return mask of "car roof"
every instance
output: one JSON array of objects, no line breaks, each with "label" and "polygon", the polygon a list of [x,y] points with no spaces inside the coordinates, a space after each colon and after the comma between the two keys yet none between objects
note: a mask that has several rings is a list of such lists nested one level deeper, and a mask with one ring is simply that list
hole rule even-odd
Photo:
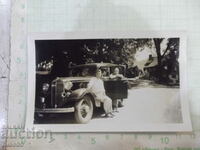
[{"label": "car roof", "polygon": [[117,66],[115,67],[120,66],[124,66],[122,65],[115,64],[109,63],[90,63],[86,64],[83,64],[70,67],[73,68],[83,67],[92,66],[100,68],[98,67],[105,67],[103,66],[107,67],[106,66],[110,67],[114,67]]}]

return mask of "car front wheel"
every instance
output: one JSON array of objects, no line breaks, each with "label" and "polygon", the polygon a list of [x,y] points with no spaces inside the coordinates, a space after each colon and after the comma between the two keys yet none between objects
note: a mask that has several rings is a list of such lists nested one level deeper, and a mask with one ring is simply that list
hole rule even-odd
[{"label": "car front wheel", "polygon": [[75,112],[75,118],[77,123],[87,123],[91,120],[93,113],[93,105],[91,97],[87,95],[85,95],[80,101],[76,103],[75,108],[76,109]]}]

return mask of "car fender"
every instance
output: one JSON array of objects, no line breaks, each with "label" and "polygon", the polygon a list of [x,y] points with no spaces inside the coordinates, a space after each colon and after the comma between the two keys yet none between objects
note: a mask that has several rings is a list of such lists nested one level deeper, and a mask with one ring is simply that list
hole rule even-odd
[{"label": "car fender", "polygon": [[69,99],[76,100],[78,100],[82,98],[86,93],[86,88],[79,88],[81,89],[77,89],[73,91],[72,90],[71,96],[70,94]]},{"label": "car fender", "polygon": [[74,90],[70,96],[69,98],[72,100],[78,101],[82,99],[86,94],[90,96],[91,96],[92,100],[93,98],[93,103],[96,107],[100,107],[101,105],[99,100],[97,100],[95,94],[91,92],[87,92],[86,89],[87,88],[79,88],[81,89]]}]

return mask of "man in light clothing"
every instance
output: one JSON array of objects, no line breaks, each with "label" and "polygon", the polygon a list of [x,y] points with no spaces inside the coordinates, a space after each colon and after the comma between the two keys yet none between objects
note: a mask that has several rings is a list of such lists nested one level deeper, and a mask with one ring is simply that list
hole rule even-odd
[{"label": "man in light clothing", "polygon": [[87,91],[89,91],[95,94],[97,100],[101,101],[103,104],[103,105],[105,112],[105,116],[108,117],[113,117],[114,115],[112,113],[112,100],[106,95],[103,81],[101,78],[102,74],[101,70],[99,68],[96,73],[96,77],[93,77],[88,84]]}]

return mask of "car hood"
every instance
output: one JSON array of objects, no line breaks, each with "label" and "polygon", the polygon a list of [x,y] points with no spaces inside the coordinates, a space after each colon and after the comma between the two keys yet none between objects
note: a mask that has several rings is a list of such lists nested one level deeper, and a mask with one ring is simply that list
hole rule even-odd
[{"label": "car hood", "polygon": [[89,82],[91,79],[92,78],[94,77],[58,77],[53,81],[59,81],[60,80],[64,82],[70,81],[73,82],[81,82],[79,81]]}]

